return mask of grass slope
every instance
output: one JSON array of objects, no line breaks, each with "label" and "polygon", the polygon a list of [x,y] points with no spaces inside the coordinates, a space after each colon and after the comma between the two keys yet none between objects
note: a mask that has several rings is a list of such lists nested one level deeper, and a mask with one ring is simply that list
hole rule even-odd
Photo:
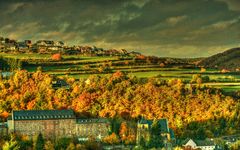
[{"label": "grass slope", "polygon": [[236,48],[234,48],[226,51],[222,53],[217,53],[219,54],[214,55],[203,60],[199,63],[199,65],[204,66],[210,68],[214,68],[225,69],[234,70],[238,68],[240,68],[240,47]]}]

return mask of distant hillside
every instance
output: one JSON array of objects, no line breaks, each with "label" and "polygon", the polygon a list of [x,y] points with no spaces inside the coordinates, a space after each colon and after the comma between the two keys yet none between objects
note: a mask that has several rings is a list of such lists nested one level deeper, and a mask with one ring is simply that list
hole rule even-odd
[{"label": "distant hillside", "polygon": [[199,62],[198,66],[202,66],[210,68],[214,68],[225,69],[234,70],[238,68],[240,68],[240,47],[236,48],[233,48],[229,50],[222,52],[224,53],[219,53],[210,57],[206,58]]}]

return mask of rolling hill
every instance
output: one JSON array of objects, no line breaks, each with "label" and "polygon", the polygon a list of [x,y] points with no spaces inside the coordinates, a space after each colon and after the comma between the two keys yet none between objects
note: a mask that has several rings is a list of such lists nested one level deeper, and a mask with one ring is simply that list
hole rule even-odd
[{"label": "rolling hill", "polygon": [[234,70],[238,68],[240,68],[240,47],[236,48],[233,48],[217,54],[206,58],[199,62],[198,66],[203,66],[209,68],[214,68],[223,69]]}]

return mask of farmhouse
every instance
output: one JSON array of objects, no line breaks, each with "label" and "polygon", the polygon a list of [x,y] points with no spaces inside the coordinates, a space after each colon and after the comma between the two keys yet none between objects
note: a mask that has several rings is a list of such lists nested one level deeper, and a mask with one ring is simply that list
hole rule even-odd
[{"label": "farmhouse", "polygon": [[69,89],[70,87],[68,83],[64,80],[60,79],[56,79],[58,80],[53,80],[52,83],[52,88],[55,89],[62,88]]},{"label": "farmhouse", "polygon": [[186,139],[183,143],[183,147],[188,148],[194,149],[209,150],[213,150],[215,149],[215,145],[213,141],[207,140],[197,140],[189,139],[190,138]]},{"label": "farmhouse", "polygon": [[20,134],[27,135],[31,137],[37,134],[42,133],[44,137],[53,139],[57,137],[76,137],[86,139],[90,137],[97,137],[101,138],[107,136],[110,128],[109,124],[110,124],[108,120],[104,119],[78,119],[72,110],[23,110],[19,111],[13,111],[11,117],[8,118],[8,128],[9,132],[15,132]]},{"label": "farmhouse", "polygon": [[64,42],[62,41],[54,41],[54,46],[60,47],[64,47]]},{"label": "farmhouse", "polygon": [[18,42],[17,45],[18,50],[24,52],[28,51],[29,47],[28,46],[25,42]]},{"label": "farmhouse", "polygon": [[16,50],[16,46],[15,43],[6,43],[5,45],[5,49],[9,50],[10,51],[15,51]]}]

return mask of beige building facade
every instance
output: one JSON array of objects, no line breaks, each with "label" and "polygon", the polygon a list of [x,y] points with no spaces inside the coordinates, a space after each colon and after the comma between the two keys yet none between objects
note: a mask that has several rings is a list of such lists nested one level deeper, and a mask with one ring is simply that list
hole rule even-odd
[{"label": "beige building facade", "polygon": [[98,139],[100,139],[108,135],[110,128],[110,124],[108,120],[103,118],[93,119],[81,119],[77,118],[72,110],[26,110],[22,111],[13,111],[11,116],[8,120],[8,128],[9,132],[15,132],[23,135],[27,135],[31,137],[40,133],[45,137],[48,138],[74,137],[88,139],[86,138],[92,137]]}]

